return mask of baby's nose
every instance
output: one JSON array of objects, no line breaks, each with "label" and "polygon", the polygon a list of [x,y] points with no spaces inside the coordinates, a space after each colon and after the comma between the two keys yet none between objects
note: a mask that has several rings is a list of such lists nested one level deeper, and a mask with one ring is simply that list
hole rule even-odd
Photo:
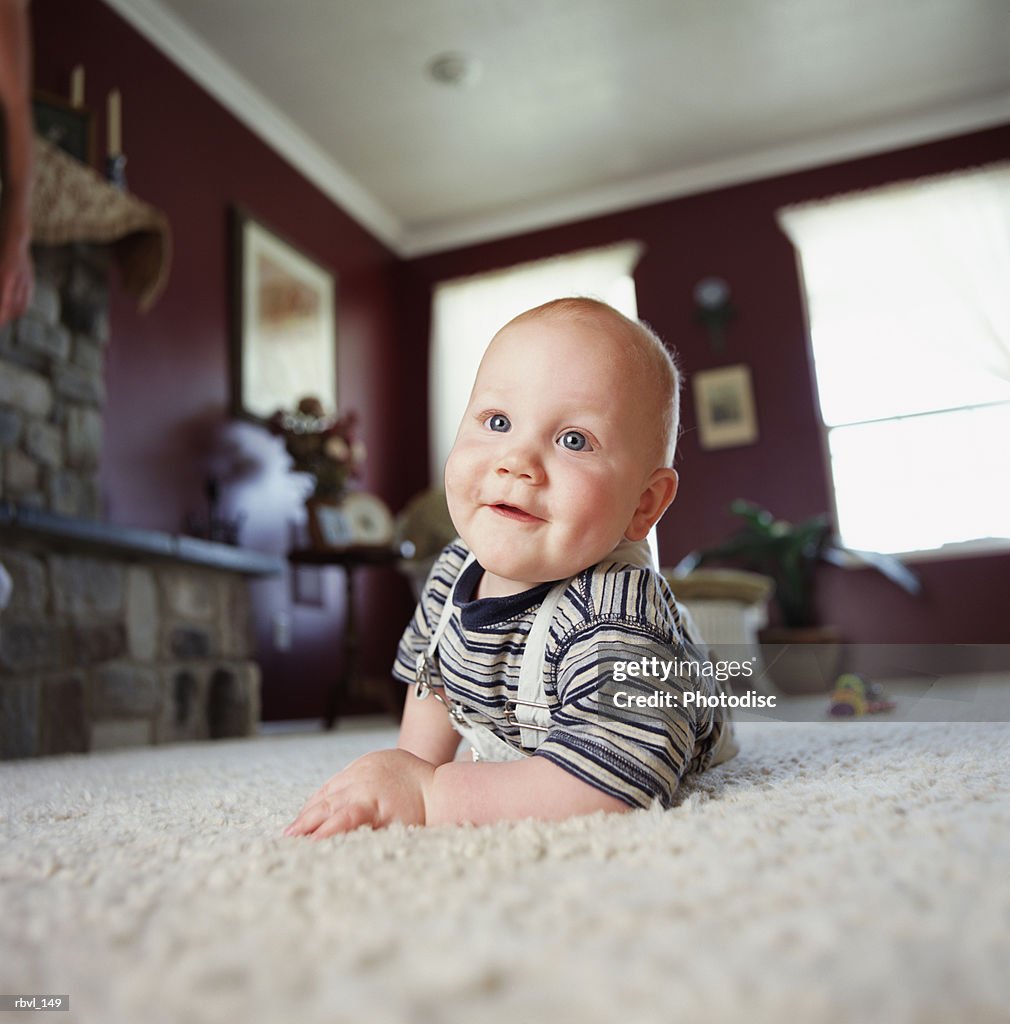
[{"label": "baby's nose", "polygon": [[545,477],[543,462],[538,451],[532,445],[520,443],[512,443],[502,454],[498,462],[497,473],[502,476],[507,475],[514,476],[532,483],[542,482]]}]

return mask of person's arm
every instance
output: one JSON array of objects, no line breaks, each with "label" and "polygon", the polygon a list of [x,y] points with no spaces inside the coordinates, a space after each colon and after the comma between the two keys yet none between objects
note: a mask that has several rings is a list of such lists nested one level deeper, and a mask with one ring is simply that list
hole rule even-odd
[{"label": "person's arm", "polygon": [[602,811],[610,813],[631,810],[628,804],[583,781],[545,758],[533,756],[520,761],[504,762],[455,762],[444,764],[436,769],[424,798],[427,824],[467,823],[478,824],[525,818],[555,820]]},{"label": "person's arm", "polygon": [[[406,696],[397,748],[366,755],[332,777],[308,799],[298,817],[286,830],[286,834],[306,834],[316,831],[318,838],[365,824],[376,827],[396,821],[424,824],[425,817],[423,793],[437,766],[452,760],[461,738],[452,727],[445,707],[433,696],[420,700],[415,697],[411,686]],[[328,829],[319,835],[317,829],[326,820]]]},{"label": "person's arm", "polygon": [[582,781],[544,758],[532,757],[505,763],[477,762],[448,762],[438,767],[403,749],[367,753],[329,780],[309,801],[285,831],[286,835],[308,835],[317,840],[366,825],[379,829],[395,823],[418,825],[465,823],[479,824],[525,818],[556,820],[597,811],[620,812],[630,810],[629,805]]},{"label": "person's arm", "polygon": [[442,765],[452,760],[460,742],[460,736],[452,726],[446,708],[433,694],[421,700],[415,696],[412,687],[408,690],[403,710],[397,748],[406,751],[435,766]]},{"label": "person's arm", "polygon": [[31,224],[30,214],[32,179],[32,124],[30,103],[31,57],[27,10],[27,0],[0,0],[0,112],[3,122],[0,155],[0,287],[0,324],[21,315],[29,304],[33,288],[33,274],[30,252]]}]

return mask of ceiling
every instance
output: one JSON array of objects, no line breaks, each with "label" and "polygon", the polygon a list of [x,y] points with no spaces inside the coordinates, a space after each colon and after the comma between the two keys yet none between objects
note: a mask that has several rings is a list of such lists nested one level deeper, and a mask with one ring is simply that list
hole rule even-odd
[{"label": "ceiling", "polygon": [[[1006,0],[284,0],[105,0],[359,221],[403,256],[426,253],[724,185],[1010,121],[1010,2]],[[446,52],[465,53],[480,64],[476,82],[458,86],[440,84],[426,73],[432,58]]]}]

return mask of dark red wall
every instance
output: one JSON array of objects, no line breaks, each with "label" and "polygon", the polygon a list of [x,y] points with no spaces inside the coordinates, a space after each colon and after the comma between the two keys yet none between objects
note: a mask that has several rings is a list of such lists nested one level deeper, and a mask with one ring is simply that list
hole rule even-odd
[{"label": "dark red wall", "polygon": [[[791,519],[827,509],[829,494],[815,408],[794,253],[774,222],[774,211],[789,203],[1005,158],[1010,154],[1010,127],[656,205],[402,263],[98,0],[33,0],[37,85],[65,95],[73,65],[86,65],[88,105],[99,114],[97,140],[104,147],[104,99],[109,88],[121,88],[130,190],[166,212],[174,228],[175,256],[169,288],[154,310],[142,317],[124,294],[113,294],[107,372],[106,448],[102,469],[110,522],[179,531],[186,514],[201,507],[201,481],[210,469],[228,476],[227,504],[247,515],[243,542],[262,551],[286,552],[301,505],[297,481],[287,473],[279,443],[253,427],[228,422],[228,206],[239,202],[335,272],[339,279],[339,361],[341,404],[360,411],[370,454],[365,484],[396,509],[427,484],[427,352],[431,288],[438,280],[627,238],[641,239],[647,250],[636,274],[641,314],[679,350],[686,373],[739,360],[752,366],[761,430],[759,445],[705,453],[696,444],[690,388],[686,390],[679,462],[681,494],[662,525],[660,539],[665,563],[724,535],[733,526],[725,507],[733,497],[748,497]],[[865,571],[825,573],[823,612],[853,639],[869,641],[994,642],[1010,639],[1003,611],[1010,603],[1010,556],[920,563],[927,594],[915,602]],[[265,718],[320,716],[326,684],[339,668],[343,604],[339,573],[330,569],[323,579],[324,607],[292,603],[289,580],[259,582],[253,586],[258,655],[264,670]],[[366,629],[366,671],[384,674],[411,606],[405,584],[394,572],[367,574],[362,614]],[[716,359],[692,316],[691,289],[700,276],[719,274],[731,283],[738,317],[730,329],[726,356]],[[277,611],[293,614],[294,651],[277,652],[271,642],[271,623]]]},{"label": "dark red wall", "polygon": [[[107,401],[101,479],[109,522],[180,532],[187,514],[203,509],[202,482],[210,471],[227,477],[224,499],[229,511],[245,513],[244,545],[284,554],[302,507],[298,480],[288,474],[280,442],[257,427],[229,422],[229,206],[240,204],[338,275],[339,391],[343,408],[359,410],[370,454],[365,485],[391,501],[400,499],[393,460],[387,456],[393,410],[388,378],[397,361],[393,322],[395,257],[99,0],[33,0],[32,11],[37,87],[66,96],[73,66],[86,66],[86,105],[95,113],[98,152],[105,150],[105,96],[118,87],[123,97],[123,142],[130,191],[165,212],[172,226],[174,251],[171,278],[161,301],[144,316],[125,294],[113,288],[106,369]],[[287,580],[259,581],[253,587],[258,656],[264,669],[264,713],[267,718],[321,715],[324,688],[339,666],[343,597],[337,570],[326,570],[324,608],[293,605]],[[407,586],[390,572],[381,577],[388,616],[377,615],[378,597],[371,585],[368,606],[373,610],[367,669],[385,673],[391,663],[397,637],[411,610]],[[273,649],[271,624],[277,611],[293,615],[294,649],[287,654]]]},{"label": "dark red wall", "polygon": [[[685,389],[679,454],[680,494],[658,530],[663,563],[672,565],[691,549],[723,539],[734,525],[726,510],[731,499],[742,497],[762,503],[784,518],[804,517],[830,509],[828,472],[821,441],[794,250],[775,222],[775,211],[788,204],[1007,158],[1010,153],[1010,126],[879,156],[706,193],[412,261],[405,266],[400,294],[412,361],[422,368],[428,341],[428,314],[432,287],[437,281],[624,239],[641,239],[647,249],[636,273],[640,315],[677,349],[686,376],[717,365],[744,362],[752,368],[761,435],[756,446],[704,452],[698,446],[690,385]],[[926,585],[926,596],[915,601],[867,570],[826,570],[822,594],[823,618],[839,625],[850,639],[866,642],[1010,642],[1005,610],[1010,604],[1010,555],[925,562],[915,565]],[[723,276],[731,285],[738,316],[729,327],[725,355],[714,356],[704,329],[693,321],[692,288],[707,275]],[[412,450],[415,464],[424,464],[426,438],[417,438]]]}]

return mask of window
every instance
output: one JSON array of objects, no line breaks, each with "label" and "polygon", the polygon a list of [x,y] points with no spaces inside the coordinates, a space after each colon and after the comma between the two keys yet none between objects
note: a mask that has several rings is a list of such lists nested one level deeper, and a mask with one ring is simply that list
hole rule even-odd
[{"label": "window", "polygon": [[611,246],[514,266],[500,271],[444,282],[437,286],[433,299],[430,368],[430,424],[432,480],[440,481],[482,356],[493,335],[515,315],[554,298],[582,295],[603,300],[631,318],[638,317],[633,271],[641,253],[641,246],[633,241]]},{"label": "window", "polygon": [[1010,539],[1010,166],[1001,164],[961,174],[900,185],[782,210],[780,223],[798,250],[805,290],[816,379],[830,458],[838,526],[843,542],[852,548],[893,552],[925,551],[964,543]]}]

